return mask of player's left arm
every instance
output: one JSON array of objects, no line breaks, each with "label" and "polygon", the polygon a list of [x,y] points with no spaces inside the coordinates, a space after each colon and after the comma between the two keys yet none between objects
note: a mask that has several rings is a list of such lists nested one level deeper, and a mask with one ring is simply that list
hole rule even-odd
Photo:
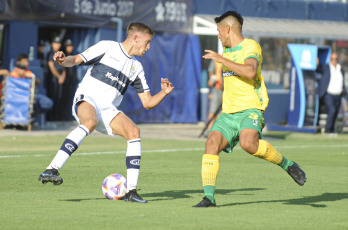
[{"label": "player's left arm", "polygon": [[156,94],[152,96],[150,92],[149,91],[141,93],[138,93],[138,95],[142,103],[144,108],[148,110],[153,108],[160,104],[167,95],[171,93],[174,88],[174,87],[171,82],[167,79],[165,78],[161,78],[161,91]]},{"label": "player's left arm", "polygon": [[203,58],[207,59],[211,59],[224,65],[238,75],[238,76],[247,78],[248,79],[253,79],[256,75],[257,74],[258,62],[255,58],[249,58],[245,60],[244,64],[242,64],[236,63],[230,60],[225,58],[221,55],[211,50],[204,50],[208,53],[203,56]]},{"label": "player's left arm", "polygon": [[229,69],[236,73],[238,76],[243,77],[244,77],[251,80],[252,79],[256,76],[257,72],[258,64],[257,60],[253,58],[248,58],[250,59],[245,60],[244,64],[239,64],[234,62],[227,59],[226,58],[222,64],[223,64]]}]

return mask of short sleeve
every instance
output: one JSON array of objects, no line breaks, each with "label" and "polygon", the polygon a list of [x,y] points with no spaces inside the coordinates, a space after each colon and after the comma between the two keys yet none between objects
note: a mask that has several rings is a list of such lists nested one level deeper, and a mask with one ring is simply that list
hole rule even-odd
[{"label": "short sleeve", "polygon": [[250,58],[252,58],[256,59],[258,63],[262,63],[262,53],[260,45],[256,42],[252,40],[250,40],[250,43],[245,46],[244,57],[244,61]]},{"label": "short sleeve", "polygon": [[149,87],[147,84],[144,71],[142,66],[140,62],[136,61],[132,67],[134,72],[134,76],[132,77],[131,78],[131,84],[135,89],[137,93],[141,93],[145,92],[150,91]]},{"label": "short sleeve", "polygon": [[79,54],[82,58],[84,61],[83,65],[91,65],[96,63],[100,61],[100,60],[105,54],[109,48],[111,44],[110,41],[101,41],[90,47],[85,51],[80,54]]}]

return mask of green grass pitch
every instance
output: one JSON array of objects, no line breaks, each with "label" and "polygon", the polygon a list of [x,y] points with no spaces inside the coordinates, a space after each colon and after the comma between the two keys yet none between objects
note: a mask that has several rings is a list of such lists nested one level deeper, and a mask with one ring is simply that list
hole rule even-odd
[{"label": "green grass pitch", "polygon": [[38,176],[50,162],[66,136],[0,136],[0,229],[51,229],[181,229],[348,229],[348,134],[335,137],[328,137],[317,134],[268,133],[265,138],[276,137],[268,140],[285,156],[297,162],[307,174],[307,183],[301,188],[281,168],[268,162],[249,155],[238,146],[231,155],[220,153],[220,170],[217,183],[216,194],[217,208],[198,209],[190,207],[199,202],[203,196],[200,171],[201,167],[201,159],[205,143],[201,140],[194,141],[142,139],[142,156],[141,169],[138,187],[140,195],[150,202],[146,204],[129,203],[122,201],[110,201],[103,197],[101,186],[105,176],[114,173],[126,174],[125,157],[126,143],[123,139],[98,136],[88,137],[60,171],[65,183],[59,186],[43,185],[38,180]]}]

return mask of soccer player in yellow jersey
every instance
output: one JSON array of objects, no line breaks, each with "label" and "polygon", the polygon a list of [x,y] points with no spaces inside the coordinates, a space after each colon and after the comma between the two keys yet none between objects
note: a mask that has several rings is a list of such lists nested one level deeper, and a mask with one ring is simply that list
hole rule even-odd
[{"label": "soccer player in yellow jersey", "polygon": [[229,11],[214,19],[217,24],[218,37],[221,41],[224,48],[223,56],[211,50],[207,50],[203,58],[210,59],[222,64],[224,87],[223,96],[222,113],[212,126],[206,143],[205,152],[202,159],[202,179],[205,195],[202,201],[193,207],[212,207],[217,206],[214,197],[216,180],[219,169],[219,154],[222,150],[230,154],[235,145],[239,142],[242,149],[254,156],[261,158],[280,166],[301,186],[306,182],[306,175],[295,162],[288,160],[274,148],[271,144],[266,141],[262,140],[262,129],[264,125],[263,113],[268,105],[268,97],[267,92],[261,72],[262,55],[260,45],[253,40],[244,38],[242,34],[243,17],[238,13],[234,11]]}]

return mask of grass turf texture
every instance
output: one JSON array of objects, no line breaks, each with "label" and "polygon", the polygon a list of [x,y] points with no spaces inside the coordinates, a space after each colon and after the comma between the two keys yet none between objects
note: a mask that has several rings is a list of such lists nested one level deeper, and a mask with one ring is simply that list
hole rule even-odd
[{"label": "grass turf texture", "polygon": [[237,146],[232,155],[220,154],[220,171],[217,183],[216,196],[218,208],[199,209],[190,207],[199,202],[203,196],[200,172],[204,141],[187,141],[142,139],[142,147],[143,151],[138,189],[141,196],[149,201],[148,205],[108,200],[102,194],[101,184],[107,175],[114,173],[126,174],[125,158],[126,142],[120,138],[94,136],[88,137],[60,171],[65,183],[59,186],[54,186],[50,183],[45,185],[38,181],[38,176],[50,162],[66,136],[34,136],[0,137],[0,217],[1,229],[180,229],[348,229],[348,223],[348,169],[347,165],[348,139],[347,134],[334,138],[310,134],[271,133],[267,136],[278,137],[269,141],[289,159],[296,161],[307,172],[307,183],[301,188],[281,168],[263,160],[250,156]]}]

